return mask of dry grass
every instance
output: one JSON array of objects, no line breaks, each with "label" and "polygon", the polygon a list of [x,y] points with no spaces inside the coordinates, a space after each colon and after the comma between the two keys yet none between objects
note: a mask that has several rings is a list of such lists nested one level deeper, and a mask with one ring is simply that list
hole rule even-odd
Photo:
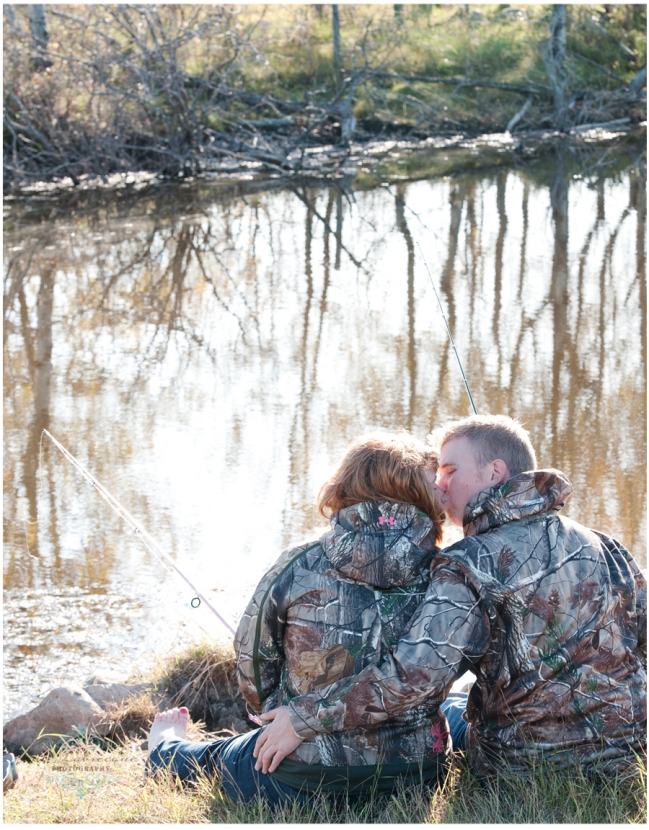
[{"label": "dry grass", "polygon": [[185,706],[189,709],[192,721],[189,734],[190,738],[199,739],[206,736],[239,734],[253,728],[247,717],[245,702],[239,692],[235,676],[235,655],[231,644],[216,644],[205,641],[191,644],[187,649],[162,661],[149,677],[143,678],[154,683],[153,688],[139,696],[108,707],[106,719],[111,726],[103,746],[115,743],[125,745],[132,741],[144,741],[156,712],[175,706]]},{"label": "dry grass", "polygon": [[156,684],[163,689],[170,706],[187,706],[194,721],[201,720],[212,730],[229,730],[240,732],[249,730],[251,725],[247,718],[245,702],[238,689],[235,674],[236,661],[233,648],[230,644],[215,645],[207,641],[194,643],[180,654],[168,658],[157,670]]},{"label": "dry grass", "polygon": [[29,761],[18,760],[19,781],[4,797],[4,822],[10,824],[54,823],[143,824],[229,823],[234,824],[276,823],[287,824],[511,823],[646,824],[646,759],[640,759],[633,774],[624,779],[589,777],[575,769],[569,775],[541,768],[530,781],[505,774],[487,788],[481,785],[459,756],[437,789],[404,787],[392,795],[367,798],[355,804],[321,795],[309,799],[307,804],[273,808],[260,801],[249,805],[232,804],[216,780],[201,779],[194,784],[182,785],[169,776],[146,777],[144,767],[146,755],[143,740],[156,710],[170,704],[187,705],[196,721],[202,713],[209,713],[211,733],[206,733],[200,720],[191,727],[190,739],[207,739],[219,728],[222,735],[240,731],[228,726],[242,709],[234,677],[234,657],[230,647],[214,647],[206,643],[198,643],[160,664],[153,677],[156,689],[110,710],[112,729],[110,737],[66,747]]},{"label": "dry grass", "polygon": [[438,789],[403,788],[393,795],[372,798],[353,804],[317,795],[306,804],[273,808],[259,802],[248,805],[234,805],[215,782],[204,778],[194,784],[182,786],[169,777],[148,778],[144,773],[145,753],[134,743],[107,752],[91,744],[62,750],[29,763],[19,762],[19,781],[15,788],[4,794],[4,822],[12,824],[51,823],[129,823],[183,824],[188,823],[245,823],[317,824],[364,823],[388,824],[411,823],[559,823],[646,824],[645,764],[639,763],[636,775],[623,780],[591,779],[576,770],[569,775],[541,770],[531,781],[503,777],[494,784],[484,789],[461,761],[455,763]]},{"label": "dry grass", "polygon": [[4,823],[30,823],[202,823],[210,821],[211,788],[204,779],[194,787],[184,789],[170,781],[144,778],[145,753],[134,744],[106,752],[97,746],[89,745],[66,749],[30,763],[17,762],[20,777],[15,787],[4,795]]},{"label": "dry grass", "polygon": [[[149,171],[168,177],[182,177],[217,168],[223,157],[263,161],[247,142],[250,127],[240,121],[278,116],[279,111],[252,96],[269,93],[292,102],[287,113],[310,95],[322,114],[307,135],[297,123],[257,134],[266,146],[268,170],[281,170],[294,141],[328,143],[338,140],[339,130],[331,104],[340,84],[333,64],[332,21],[330,6],[296,4],[236,5],[192,4],[149,4],[142,7],[78,4],[73,15],[47,6],[51,67],[36,72],[26,5],[8,5],[4,33],[5,112],[5,186],[12,187],[33,179],[68,176],[77,184],[80,176]],[[364,67],[372,71],[354,91],[352,104],[358,124],[356,138],[367,139],[378,134],[425,137],[441,132],[471,131],[477,134],[503,131],[527,96],[518,91],[470,86],[476,80],[532,86],[537,90],[518,129],[553,125],[553,111],[547,76],[544,58],[550,18],[549,6],[538,4],[526,5],[523,19],[506,18],[500,5],[407,5],[397,17],[391,4],[352,4],[340,6],[344,76]],[[646,61],[646,12],[644,4],[613,5],[599,34],[593,32],[593,6],[568,6],[569,48],[565,64],[569,124],[584,124],[627,116],[636,124],[646,119],[646,102],[618,92]],[[417,81],[421,76],[467,80],[468,85]]]}]

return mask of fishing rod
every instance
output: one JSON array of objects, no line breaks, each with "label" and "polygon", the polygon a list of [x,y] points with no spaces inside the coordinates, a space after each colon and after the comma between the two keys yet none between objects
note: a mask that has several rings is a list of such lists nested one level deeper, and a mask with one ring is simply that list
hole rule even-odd
[{"label": "fishing rod", "polygon": [[435,294],[443,318],[447,329],[448,335],[458,363],[466,389],[474,414],[478,414],[461,362],[445,313],[430,270],[426,261],[423,251],[419,242],[416,242],[419,248]]},{"label": "fishing rod", "polygon": [[120,503],[60,442],[51,435],[48,430],[44,429],[43,433],[48,436],[55,445],[73,465],[93,486],[118,515],[138,534],[147,548],[162,562],[168,563],[191,588],[195,594],[191,602],[192,607],[197,608],[203,601],[234,637],[235,631],[232,627],[218,612],[180,569],[173,560],[151,536]]}]

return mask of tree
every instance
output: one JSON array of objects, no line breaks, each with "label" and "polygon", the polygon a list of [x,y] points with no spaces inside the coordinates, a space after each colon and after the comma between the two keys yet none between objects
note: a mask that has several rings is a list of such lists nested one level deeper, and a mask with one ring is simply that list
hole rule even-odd
[{"label": "tree", "polygon": [[334,71],[336,83],[340,83],[342,71],[340,33],[339,4],[332,4],[332,11],[333,39],[333,55]]},{"label": "tree", "polygon": [[28,4],[28,10],[30,26],[35,53],[34,58],[34,68],[38,70],[52,66],[52,62],[48,59],[46,55],[48,44],[48,35],[46,26],[45,7],[43,4]]},{"label": "tree", "polygon": [[628,92],[634,95],[638,95],[646,84],[647,65],[645,64],[636,74],[632,80],[628,85]]},{"label": "tree", "polygon": [[555,4],[553,7],[550,28],[550,38],[546,48],[545,60],[546,70],[551,83],[554,101],[554,113],[555,125],[559,130],[563,130],[565,119],[565,107],[564,94],[565,76],[563,68],[566,51],[566,4]]}]

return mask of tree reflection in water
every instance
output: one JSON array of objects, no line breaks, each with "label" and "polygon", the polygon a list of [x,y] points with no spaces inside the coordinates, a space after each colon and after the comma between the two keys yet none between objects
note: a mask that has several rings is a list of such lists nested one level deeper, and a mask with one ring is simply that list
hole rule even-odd
[{"label": "tree reflection in water", "polygon": [[5,240],[5,588],[13,590],[100,586],[159,585],[168,579],[47,443],[42,446],[42,479],[38,477],[42,428],[49,428],[160,540],[211,586],[221,586],[222,609],[236,616],[260,574],[283,546],[301,539],[319,525],[312,503],[329,466],[349,440],[370,427],[404,427],[422,436],[444,419],[469,414],[469,405],[415,240],[426,250],[479,411],[501,411],[520,418],[530,428],[542,465],[564,469],[576,487],[566,513],[623,540],[641,561],[645,555],[645,376],[646,372],[645,189],[633,168],[599,180],[594,187],[571,176],[559,150],[552,166],[534,173],[509,170],[350,192],[310,189],[258,192],[226,199],[204,184],[143,199],[129,209],[105,208],[35,223],[21,222],[20,207],[11,209]]}]

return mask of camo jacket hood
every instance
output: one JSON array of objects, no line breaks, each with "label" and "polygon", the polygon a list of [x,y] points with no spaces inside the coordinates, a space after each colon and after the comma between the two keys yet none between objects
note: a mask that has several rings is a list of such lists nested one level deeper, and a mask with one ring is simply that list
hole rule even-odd
[{"label": "camo jacket hood", "polygon": [[415,581],[431,558],[430,536],[431,532],[431,522],[425,514],[410,505],[387,502],[366,502],[343,509],[331,517],[331,530],[321,537],[320,543],[326,556],[341,576],[379,588],[391,588],[410,584]]},{"label": "camo jacket hood", "polygon": [[474,536],[505,525],[509,522],[558,511],[564,506],[573,489],[572,485],[562,473],[556,470],[549,469],[521,474],[497,486],[480,492],[468,503],[464,517],[464,536]]},{"label": "camo jacket hood", "polygon": [[[235,639],[238,684],[245,699],[254,712],[266,711],[361,671],[366,665],[385,659],[426,595],[431,560],[437,551],[432,520],[414,506],[384,501],[357,504],[331,516],[331,528],[320,539],[285,552],[261,580],[241,619]],[[329,767],[415,764],[433,759],[445,760],[450,748],[447,723],[436,701],[427,701],[370,728],[358,727],[331,735],[315,736],[303,742],[287,761]]]},{"label": "camo jacket hood", "polygon": [[438,553],[431,564],[431,581],[425,598],[396,647],[383,659],[354,676],[290,701],[292,728],[304,738],[357,727],[375,725],[426,701],[443,699],[454,681],[470,669],[476,676],[467,705],[467,753],[476,773],[487,776],[506,765],[517,774],[528,775],[540,758],[561,768],[598,767],[613,773],[633,765],[646,748],[646,582],[631,554],[618,541],[561,516],[559,511],[572,489],[566,477],[556,469],[524,473],[473,498],[465,514],[465,538]]}]

